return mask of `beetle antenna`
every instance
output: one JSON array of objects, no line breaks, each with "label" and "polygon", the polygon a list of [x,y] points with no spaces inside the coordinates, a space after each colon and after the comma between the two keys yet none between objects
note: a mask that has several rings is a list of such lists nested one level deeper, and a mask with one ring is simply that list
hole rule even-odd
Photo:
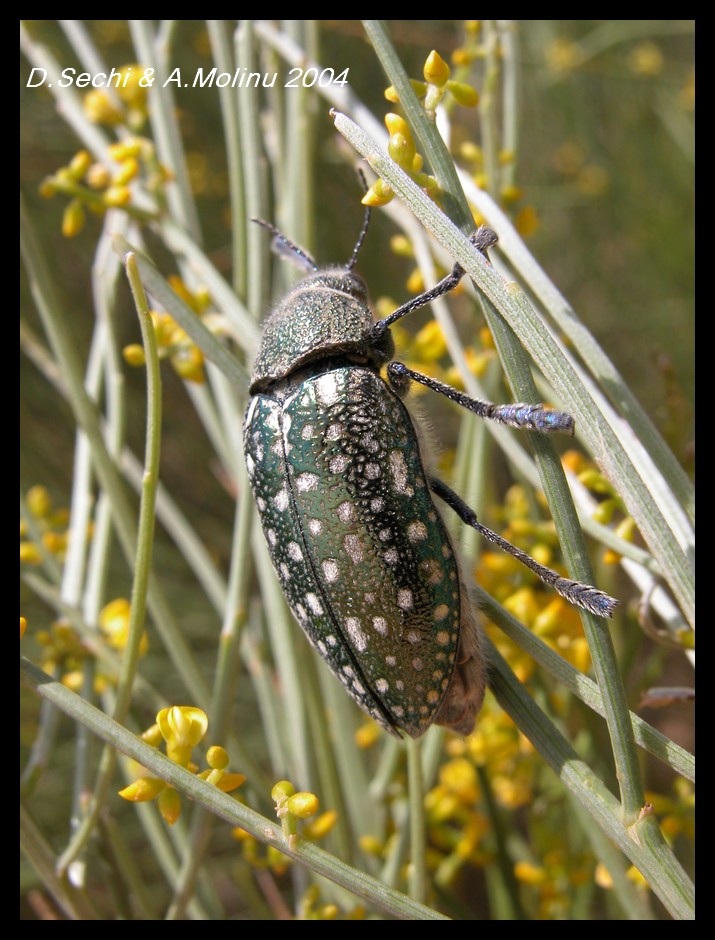
[{"label": "beetle antenna", "polygon": [[[346,266],[347,270],[352,270],[357,262],[357,257],[366,236],[371,216],[371,207],[366,205],[363,224],[351,257]],[[363,192],[367,194],[368,188],[365,176],[361,169],[358,169],[358,175],[361,181],[363,188]]]},{"label": "beetle antenna", "polygon": [[251,221],[260,225],[269,231],[274,237],[272,247],[275,253],[280,257],[291,261],[297,266],[308,272],[318,270],[318,266],[314,259],[305,251],[296,245],[274,226],[264,220],[252,217]]}]

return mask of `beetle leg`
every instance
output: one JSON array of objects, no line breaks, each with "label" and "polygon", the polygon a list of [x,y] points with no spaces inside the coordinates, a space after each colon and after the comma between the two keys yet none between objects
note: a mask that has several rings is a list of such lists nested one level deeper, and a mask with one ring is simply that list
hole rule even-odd
[{"label": "beetle leg", "polygon": [[[380,338],[391,325],[402,317],[442,296],[455,288],[459,283],[466,272],[460,264],[456,263],[451,272],[438,282],[435,286],[411,299],[374,325],[371,339],[373,343],[377,342]],[[493,231],[485,226],[481,226],[471,237],[470,241],[485,258],[488,262],[487,249],[497,242],[497,236]]]},{"label": "beetle leg", "polygon": [[450,487],[437,478],[429,478],[430,489],[453,509],[463,522],[473,528],[490,541],[514,557],[531,570],[544,582],[572,604],[601,617],[611,617],[618,602],[612,597],[592,586],[565,578],[553,570],[541,565],[530,556],[478,521],[476,514]]},{"label": "beetle leg", "polygon": [[451,386],[426,375],[415,371],[398,361],[392,361],[387,368],[388,380],[398,394],[404,394],[411,379],[443,395],[452,401],[486,419],[490,419],[515,428],[543,432],[558,432],[574,435],[574,420],[569,414],[538,404],[523,403],[496,405],[489,402],[469,397]]}]

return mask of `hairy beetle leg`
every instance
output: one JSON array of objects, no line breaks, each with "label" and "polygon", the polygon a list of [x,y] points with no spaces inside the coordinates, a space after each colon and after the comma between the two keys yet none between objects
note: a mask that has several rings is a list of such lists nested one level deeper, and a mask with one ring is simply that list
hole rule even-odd
[{"label": "hairy beetle leg", "polygon": [[[466,273],[464,269],[459,263],[455,263],[453,270],[433,287],[402,305],[386,317],[376,323],[372,333],[372,341],[376,342],[393,323],[415,310],[428,304],[454,289],[459,283]],[[487,250],[498,240],[497,234],[485,226],[481,226],[470,238],[470,242],[476,247],[488,262]]]},{"label": "hairy beetle leg", "polygon": [[611,618],[618,601],[595,587],[565,578],[554,571],[540,564],[530,556],[478,521],[476,514],[451,488],[437,478],[429,478],[430,489],[452,508],[464,523],[473,528],[490,541],[514,557],[531,570],[544,582],[572,604],[601,617]]},{"label": "hairy beetle leg", "polygon": [[404,394],[411,379],[443,395],[459,405],[483,418],[492,420],[515,428],[543,432],[557,432],[574,435],[574,421],[572,415],[538,404],[521,403],[496,405],[487,401],[472,398],[446,384],[414,370],[397,361],[392,361],[387,368],[388,380],[397,394]]}]

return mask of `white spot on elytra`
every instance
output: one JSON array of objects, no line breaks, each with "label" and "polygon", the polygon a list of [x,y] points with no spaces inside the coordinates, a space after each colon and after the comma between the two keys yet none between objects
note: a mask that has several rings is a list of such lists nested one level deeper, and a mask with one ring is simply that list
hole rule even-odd
[{"label": "white spot on elytra", "polygon": [[280,571],[285,581],[290,581],[290,570],[285,562],[280,562]]},{"label": "white spot on elytra", "polygon": [[412,660],[412,664],[414,671],[419,671],[423,669],[424,664],[422,658],[416,657]]},{"label": "white spot on elytra", "polygon": [[255,469],[255,465],[253,460],[250,454],[246,454],[246,459],[247,471],[249,476],[253,476]]},{"label": "white spot on elytra", "polygon": [[348,665],[344,665],[342,670],[345,675],[351,679],[354,675],[354,671],[352,667]]},{"label": "white spot on elytra", "polygon": [[383,528],[378,534],[379,539],[382,541],[389,541],[392,536],[392,530],[389,528]]},{"label": "white spot on elytra", "polygon": [[393,565],[398,563],[399,559],[399,554],[398,550],[394,546],[385,552],[383,557],[385,561],[389,564]]},{"label": "white spot on elytra", "polygon": [[406,637],[407,641],[411,644],[415,645],[421,643],[421,635],[419,631],[413,629],[406,632]]},{"label": "white spot on elytra", "polygon": [[336,581],[339,576],[339,567],[337,561],[334,559],[327,559],[322,562],[321,566],[326,580],[331,583]]},{"label": "white spot on elytra", "polygon": [[378,691],[383,694],[389,690],[389,683],[386,679],[382,678],[378,678],[376,682],[376,687]]},{"label": "white spot on elytra", "polygon": [[314,614],[318,616],[323,614],[324,612],[320,599],[314,592],[308,592],[306,595],[306,601],[312,612]]},{"label": "white spot on elytra", "polygon": [[274,529],[266,529],[266,536],[270,546],[274,547],[277,542],[277,535]]},{"label": "white spot on elytra", "polygon": [[396,687],[398,691],[403,691],[404,689],[404,684],[403,680],[398,679],[396,682]]},{"label": "white spot on elytra", "polygon": [[384,499],[380,497],[371,500],[370,504],[370,508],[373,513],[377,513],[381,512],[384,506]]},{"label": "white spot on elytra", "polygon": [[265,423],[266,427],[275,432],[279,432],[278,419],[278,412],[274,409],[270,409],[265,419]]},{"label": "white spot on elytra", "polygon": [[256,496],[256,503],[259,510],[259,511],[263,512],[264,511],[266,507],[266,503],[265,501],[262,497],[258,496],[257,498]]},{"label": "white spot on elytra", "polygon": [[407,533],[408,539],[412,542],[424,541],[427,537],[427,530],[425,525],[420,521],[414,521],[407,526]]},{"label": "white spot on elytra", "polygon": [[314,535],[318,535],[321,533],[323,526],[322,521],[316,518],[312,518],[308,520],[308,527],[310,532]]},{"label": "white spot on elytra", "polygon": [[355,516],[355,509],[352,503],[346,501],[337,506],[337,515],[341,522],[348,523],[354,520]]},{"label": "white spot on elytra", "polygon": [[318,378],[315,383],[317,397],[320,402],[325,405],[332,405],[338,400],[339,394],[335,375],[331,373],[326,373]]},{"label": "white spot on elytra", "polygon": [[342,423],[336,422],[328,426],[325,433],[325,440],[340,440],[344,435],[344,429]]},{"label": "white spot on elytra", "polygon": [[303,561],[303,553],[298,543],[292,541],[288,543],[287,550],[289,557],[294,561],[299,562]]},{"label": "white spot on elytra", "polygon": [[307,614],[305,609],[302,604],[298,603],[295,609],[297,616],[300,621],[305,621],[307,618]]},{"label": "white spot on elytra", "polygon": [[330,647],[335,647],[337,643],[337,639],[335,635],[329,634],[331,635],[326,636],[326,641]]},{"label": "white spot on elytra", "polygon": [[[396,657],[392,655],[386,655],[385,660],[386,664],[390,666],[395,666],[396,664]],[[400,685],[400,684],[398,679],[398,689]]]},{"label": "white spot on elytra", "polygon": [[388,632],[388,627],[386,619],[382,617],[374,617],[372,620],[373,627],[380,635],[386,636]]},{"label": "white spot on elytra", "polygon": [[303,440],[308,440],[312,438],[314,434],[314,426],[310,424],[305,424],[301,432],[301,436]]},{"label": "white spot on elytra", "polygon": [[310,472],[303,472],[297,476],[295,481],[298,490],[302,492],[317,490],[319,481],[319,477],[317,474]]},{"label": "white spot on elytra", "polygon": [[350,462],[347,456],[341,454],[335,456],[330,460],[329,467],[330,471],[336,474],[341,473],[346,469]]},{"label": "white spot on elytra", "polygon": [[368,644],[368,640],[367,636],[362,629],[361,624],[359,619],[354,617],[348,617],[345,622],[349,637],[359,652],[364,652]]},{"label": "white spot on elytra", "polygon": [[353,680],[352,687],[360,694],[364,694],[365,690],[362,684],[357,680]]},{"label": "white spot on elytra", "polygon": [[364,554],[363,546],[358,535],[351,534],[345,536],[343,543],[346,551],[350,557],[354,564],[358,564],[363,560]]},{"label": "white spot on elytra", "polygon": [[381,470],[379,464],[372,462],[365,464],[365,471],[364,469],[365,476],[369,479],[376,479],[381,475]]},{"label": "white spot on elytra", "polygon": [[284,487],[279,490],[273,498],[273,502],[278,510],[283,511],[289,506],[289,499],[287,489]]},{"label": "white spot on elytra", "polygon": [[389,462],[395,487],[397,491],[410,496],[414,495],[414,489],[407,482],[407,466],[402,451],[396,450],[392,450],[389,455]]},{"label": "white spot on elytra", "polygon": [[413,596],[412,591],[406,588],[398,589],[397,596],[397,606],[405,610],[411,609],[413,605]]},{"label": "white spot on elytra", "polygon": [[364,599],[366,603],[370,605],[374,604],[375,600],[375,594],[371,592],[366,592],[364,595]]}]

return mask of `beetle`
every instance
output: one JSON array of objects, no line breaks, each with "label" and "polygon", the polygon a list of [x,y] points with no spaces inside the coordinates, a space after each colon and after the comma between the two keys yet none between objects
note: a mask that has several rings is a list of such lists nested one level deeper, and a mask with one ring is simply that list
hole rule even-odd
[{"label": "beetle", "polygon": [[[354,270],[371,219],[369,207],[349,263],[324,269],[268,222],[253,219],[274,234],[274,250],[298,263],[307,273],[267,315],[253,367],[244,426],[244,450],[248,473],[272,562],[289,606],[309,640],[354,700],[390,734],[420,737],[433,722],[466,735],[471,732],[485,692],[486,664],[481,631],[453,543],[434,497],[449,505],[466,523],[522,561],[569,601],[603,616],[610,616],[616,601],[595,588],[562,578],[481,524],[457,494],[431,474],[423,455],[416,426],[403,401],[413,380],[488,418],[519,428],[573,433],[572,417],[539,404],[495,405],[477,400],[393,360],[395,349],[389,327],[397,320],[452,290],[466,273],[458,263],[446,277],[381,320],[372,318],[366,283]],[[483,226],[470,239],[486,262],[497,235]]]}]

